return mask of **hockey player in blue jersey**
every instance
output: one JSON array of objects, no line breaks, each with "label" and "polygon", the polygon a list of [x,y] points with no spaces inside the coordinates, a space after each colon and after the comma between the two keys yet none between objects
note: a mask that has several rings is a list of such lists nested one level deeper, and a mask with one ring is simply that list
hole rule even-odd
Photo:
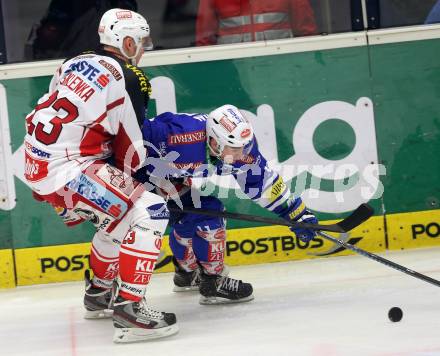
[{"label": "hockey player in blue jersey", "polygon": [[[197,114],[176,114],[168,112],[144,121],[143,130],[144,142],[148,151],[147,165],[137,173],[137,178],[150,185],[155,191],[168,199],[169,204],[174,204],[218,211],[224,210],[222,202],[214,196],[200,196],[191,186],[191,178],[206,176],[213,172],[220,175],[232,174],[242,190],[251,200],[277,215],[290,221],[298,221],[316,224],[318,220],[305,206],[301,199],[292,194],[280,175],[268,167],[266,160],[259,151],[257,142],[250,123],[234,105],[224,105],[212,111],[209,115]],[[169,224],[171,228],[169,242],[174,256],[173,261],[175,266],[174,291],[181,291],[198,289],[201,295],[200,304],[211,304],[249,301],[253,299],[253,290],[251,284],[228,277],[228,268],[224,263],[226,239],[225,222],[223,218],[185,213],[172,213]],[[297,228],[290,228],[302,241],[310,241],[316,235],[312,230]]]}]

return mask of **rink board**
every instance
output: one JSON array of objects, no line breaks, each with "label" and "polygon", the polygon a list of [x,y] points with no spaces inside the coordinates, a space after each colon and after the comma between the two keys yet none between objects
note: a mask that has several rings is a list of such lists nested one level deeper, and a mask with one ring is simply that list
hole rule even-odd
[{"label": "rink board", "polygon": [[[305,243],[295,238],[287,227],[277,226],[258,227],[228,230],[225,257],[226,263],[231,266],[288,261],[293,261],[323,257],[341,256],[354,254],[320,237],[316,237],[313,241]],[[386,215],[386,233],[383,216],[374,216],[348,234],[338,237],[349,243],[367,251],[377,253],[385,251],[388,237],[388,249],[392,250],[436,246],[440,246],[440,210]],[[90,243],[75,244],[19,249],[15,250],[17,285],[21,286],[35,284],[82,280],[85,269],[89,267],[89,261]],[[7,276],[8,284],[1,283],[0,287],[13,287],[14,277],[11,250],[0,250],[1,255],[0,274]],[[156,272],[170,272],[174,270],[171,260],[172,255],[168,242],[168,236],[166,236],[156,268]],[[5,265],[3,255],[10,259]],[[335,221],[326,221],[325,225]]]},{"label": "rink board", "polygon": [[440,246],[440,210],[433,210],[414,213],[404,213],[387,215],[387,229],[388,233],[389,249],[393,250],[400,249],[405,249],[423,247]]},{"label": "rink board", "polygon": [[82,243],[80,244],[74,244],[54,246],[20,249],[15,250],[15,255],[17,278],[17,286],[57,282],[82,280],[85,269],[89,267],[89,263],[90,243]]},{"label": "rink board", "polygon": [[[240,265],[287,261],[291,261],[328,256],[338,256],[351,254],[351,251],[345,251],[318,236],[314,241],[307,243],[299,241],[290,231],[287,227],[273,226],[265,226],[253,228],[235,229],[228,231],[225,255],[226,263],[232,266]],[[90,243],[76,244],[20,249],[15,250],[17,273],[17,284],[21,286],[35,284],[83,280],[84,270],[89,267],[89,261]],[[344,238],[348,242],[367,250],[378,252],[385,249],[382,217],[374,217]],[[156,268],[156,272],[170,272],[174,270],[171,260],[172,255],[168,242],[168,236],[166,236]]]},{"label": "rink board", "polygon": [[0,250],[0,288],[10,288],[15,287],[14,263],[13,253],[11,249]]}]

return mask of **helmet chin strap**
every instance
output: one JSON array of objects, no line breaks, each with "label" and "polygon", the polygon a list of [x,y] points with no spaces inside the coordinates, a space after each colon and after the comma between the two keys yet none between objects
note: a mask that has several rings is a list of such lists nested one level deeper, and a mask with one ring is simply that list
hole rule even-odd
[{"label": "helmet chin strap", "polygon": [[123,55],[128,59],[129,59],[131,64],[135,66],[137,65],[136,60],[136,58],[140,52],[142,46],[141,45],[137,45],[136,51],[134,55],[132,56],[130,56],[128,55],[122,45],[120,49],[120,50]]},{"label": "helmet chin strap", "polygon": [[216,139],[217,146],[215,150],[214,149],[211,144],[211,140],[212,138],[211,136],[208,140],[208,147],[210,151],[215,157],[220,158],[221,154],[223,150],[220,145],[219,145],[217,140]]}]

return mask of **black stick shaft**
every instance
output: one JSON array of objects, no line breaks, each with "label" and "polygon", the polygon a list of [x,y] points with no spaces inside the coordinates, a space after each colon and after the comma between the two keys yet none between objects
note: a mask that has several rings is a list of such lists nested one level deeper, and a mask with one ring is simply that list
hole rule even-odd
[{"label": "black stick shaft", "polygon": [[181,209],[177,207],[172,207],[168,206],[169,210],[173,212],[180,212],[198,214],[202,215],[218,217],[234,219],[255,222],[260,222],[273,225],[279,225],[291,227],[295,227],[306,228],[314,230],[318,230],[334,232],[343,232],[343,230],[338,226],[334,224],[332,225],[327,225],[313,224],[298,222],[290,222],[282,219],[257,216],[237,213],[233,213],[224,211],[212,211],[208,210],[189,207],[185,207]]},{"label": "black stick shaft", "polygon": [[407,268],[403,266],[384,258],[373,253],[369,252],[338,239],[327,234],[322,232],[318,232],[319,235],[325,239],[342,246],[349,250],[350,250],[365,257],[369,258],[387,266],[416,278],[424,281],[434,285],[440,287],[440,281]]}]

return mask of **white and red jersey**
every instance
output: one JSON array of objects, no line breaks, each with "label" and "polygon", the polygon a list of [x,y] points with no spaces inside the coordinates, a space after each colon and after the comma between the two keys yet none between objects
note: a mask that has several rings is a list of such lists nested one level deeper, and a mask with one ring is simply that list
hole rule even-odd
[{"label": "white and red jersey", "polygon": [[108,54],[87,53],[65,61],[57,71],[50,84],[48,93],[41,98],[33,111],[26,118],[27,133],[25,137],[25,177],[34,190],[41,195],[49,194],[61,188],[94,161],[112,156],[114,166],[131,175],[141,164],[145,156],[140,125],[144,118],[151,87],[149,82],[142,70]]}]

